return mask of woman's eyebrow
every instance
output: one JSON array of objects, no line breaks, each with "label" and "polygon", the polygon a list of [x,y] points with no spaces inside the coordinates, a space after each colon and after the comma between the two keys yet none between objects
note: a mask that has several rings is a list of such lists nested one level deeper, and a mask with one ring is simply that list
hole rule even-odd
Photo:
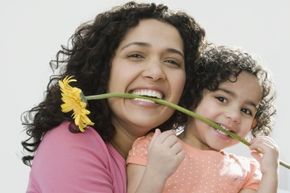
[{"label": "woman's eyebrow", "polygon": [[176,49],[172,48],[167,48],[166,50],[171,53],[175,53],[183,57],[184,57],[184,56],[183,52],[180,51]]},{"label": "woman's eyebrow", "polygon": [[150,44],[149,44],[145,42],[133,42],[129,43],[120,48],[120,50],[122,50],[133,45],[135,45],[145,47],[150,47]]},{"label": "woman's eyebrow", "polygon": [[[132,42],[130,43],[129,43],[120,48],[120,50],[122,50],[133,45],[145,47],[149,47],[152,46],[148,43],[144,42]],[[168,52],[177,54],[183,57],[184,57],[184,56],[183,52],[177,49],[173,48],[167,48],[166,51]]]}]

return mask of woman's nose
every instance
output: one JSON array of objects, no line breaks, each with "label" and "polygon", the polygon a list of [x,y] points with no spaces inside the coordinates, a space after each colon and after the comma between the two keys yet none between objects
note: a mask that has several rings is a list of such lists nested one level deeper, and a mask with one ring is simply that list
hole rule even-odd
[{"label": "woman's nose", "polygon": [[166,78],[166,73],[165,73],[161,62],[156,60],[154,61],[148,61],[148,62],[145,66],[145,68],[142,74],[143,74],[144,77],[153,80],[151,81],[165,80]]}]

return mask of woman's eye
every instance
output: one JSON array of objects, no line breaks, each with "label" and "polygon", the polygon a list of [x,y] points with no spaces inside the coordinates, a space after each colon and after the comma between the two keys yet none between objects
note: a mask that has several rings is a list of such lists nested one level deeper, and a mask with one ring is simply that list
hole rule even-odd
[{"label": "woman's eye", "polygon": [[252,111],[246,108],[242,108],[241,111],[246,114],[252,116],[253,115]]},{"label": "woman's eye", "polygon": [[144,57],[140,54],[131,54],[127,56],[130,58],[142,58]]},{"label": "woman's eye", "polygon": [[180,65],[177,61],[173,60],[165,60],[165,62],[174,66],[175,66],[179,67]]},{"label": "woman's eye", "polygon": [[128,58],[136,60],[145,58],[140,54],[131,54],[127,56],[129,57]]},{"label": "woman's eye", "polygon": [[226,101],[226,98],[221,96],[214,97],[217,99],[217,100],[223,103],[227,102]]}]

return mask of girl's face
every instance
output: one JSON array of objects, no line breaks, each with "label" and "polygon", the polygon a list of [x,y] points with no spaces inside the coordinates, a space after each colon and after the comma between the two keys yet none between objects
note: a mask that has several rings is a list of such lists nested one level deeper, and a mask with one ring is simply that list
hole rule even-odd
[{"label": "girl's face", "polygon": [[[243,71],[238,77],[236,82],[228,82],[221,83],[216,91],[204,91],[202,100],[195,110],[198,113],[214,121],[219,124],[224,128],[233,132],[241,137],[245,137],[247,133],[251,130],[255,123],[255,119],[254,119],[257,109],[257,107],[261,99],[262,93],[262,89],[256,77],[253,75]],[[239,141],[234,140],[228,136],[212,128],[203,122],[193,119],[189,124],[185,132],[185,139],[191,143],[196,147],[203,149],[209,149],[220,150],[235,144]]]},{"label": "girl's face", "polygon": [[[185,80],[185,71],[183,43],[182,39],[178,31],[172,26],[154,19],[141,20],[139,24],[128,32],[117,49],[114,57],[112,63],[108,87],[108,92],[122,92],[150,96],[164,99],[174,103],[178,103],[184,88]],[[163,123],[173,114],[173,110],[161,105],[156,104],[150,101],[133,99],[111,98],[108,102],[113,114],[112,119],[114,125],[118,131],[122,130],[129,135],[136,137],[142,136],[151,129]]]}]

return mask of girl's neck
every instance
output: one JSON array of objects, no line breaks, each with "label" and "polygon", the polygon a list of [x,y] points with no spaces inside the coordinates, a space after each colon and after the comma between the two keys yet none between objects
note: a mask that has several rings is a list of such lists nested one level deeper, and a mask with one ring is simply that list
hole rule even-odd
[{"label": "girl's neck", "polygon": [[195,133],[192,133],[185,128],[185,129],[179,136],[180,139],[185,143],[192,147],[202,150],[214,150],[206,144],[202,143],[194,134]]}]

